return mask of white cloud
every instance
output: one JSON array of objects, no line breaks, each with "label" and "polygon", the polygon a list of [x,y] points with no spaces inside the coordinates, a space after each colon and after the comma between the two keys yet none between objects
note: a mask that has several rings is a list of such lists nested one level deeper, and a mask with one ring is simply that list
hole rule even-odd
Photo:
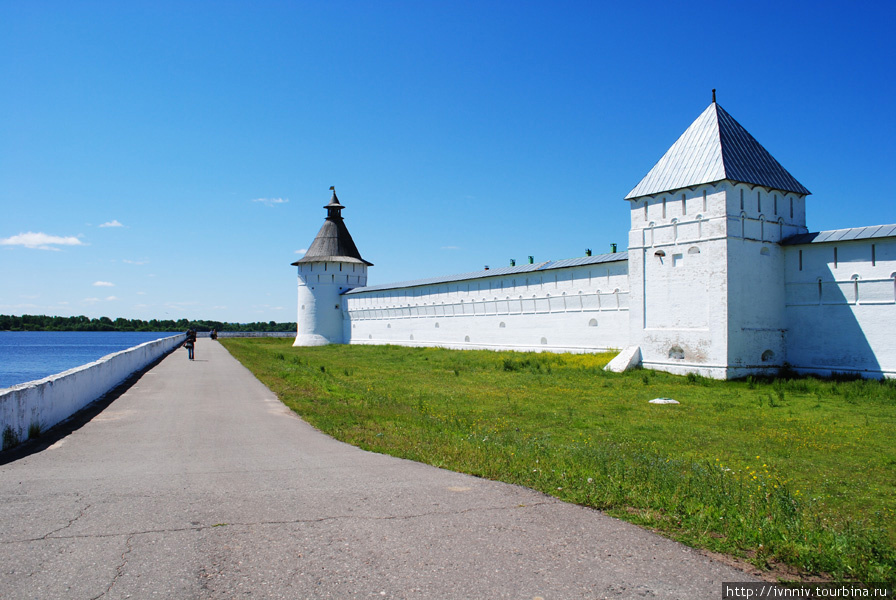
[{"label": "white cloud", "polygon": [[88,298],[84,298],[81,302],[88,304],[92,304],[96,303],[100,301],[100,299],[95,297],[90,297]]},{"label": "white cloud", "polygon": [[107,301],[114,301],[119,299],[115,296],[109,296],[104,299]]},{"label": "white cloud", "polygon": [[270,207],[278,204],[282,204],[290,202],[288,199],[280,198],[258,198],[251,201],[254,202],[258,202]]},{"label": "white cloud", "polygon": [[122,263],[123,262],[127,264],[140,265],[144,265],[149,263],[149,261],[148,260],[138,261],[123,259]]},{"label": "white cloud", "polygon": [[123,224],[116,220],[113,220],[99,225],[98,227],[102,228],[111,227],[123,227]]},{"label": "white cloud", "polygon": [[307,248],[305,249],[300,249],[295,251],[295,254],[303,254],[307,253],[308,249]]},{"label": "white cloud", "polygon": [[54,246],[60,245],[77,246],[84,245],[78,237],[70,236],[55,236],[43,233],[28,232],[23,233],[7,238],[0,239],[0,245],[21,246],[32,249],[51,250],[60,250]]},{"label": "white cloud", "polygon": [[439,249],[446,250],[458,250],[461,248],[457,246],[443,246]]},{"label": "white cloud", "polygon": [[114,287],[115,285],[114,283],[103,281],[97,281],[92,284],[92,285],[98,287]]}]

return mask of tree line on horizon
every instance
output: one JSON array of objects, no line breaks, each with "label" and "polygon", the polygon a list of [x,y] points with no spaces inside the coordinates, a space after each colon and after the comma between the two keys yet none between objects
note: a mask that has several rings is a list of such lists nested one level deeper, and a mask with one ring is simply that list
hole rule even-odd
[{"label": "tree line on horizon", "polygon": [[92,319],[82,315],[69,317],[38,315],[0,315],[0,331],[94,331],[153,332],[166,331],[179,332],[192,329],[198,332],[206,332],[214,329],[220,332],[274,332],[295,331],[298,325],[294,322],[281,323],[273,322],[231,323],[207,320],[169,319],[162,320],[156,319],[149,320],[101,317]]}]

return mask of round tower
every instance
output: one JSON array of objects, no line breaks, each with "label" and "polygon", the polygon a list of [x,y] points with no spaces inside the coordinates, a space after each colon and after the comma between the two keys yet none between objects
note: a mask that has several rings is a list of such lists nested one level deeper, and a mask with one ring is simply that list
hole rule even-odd
[{"label": "round tower", "polygon": [[291,264],[298,267],[298,302],[297,335],[293,346],[317,346],[335,343],[345,343],[342,294],[348,290],[366,285],[367,267],[373,265],[362,258],[341,216],[343,207],[340,203],[332,186],[333,193],[329,204],[325,205],[327,216],[323,225],[303,258]]}]

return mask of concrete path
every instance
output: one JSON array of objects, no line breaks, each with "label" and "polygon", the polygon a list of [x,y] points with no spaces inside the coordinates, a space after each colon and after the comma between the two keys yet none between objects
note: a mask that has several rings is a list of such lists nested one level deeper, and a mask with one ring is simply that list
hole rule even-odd
[{"label": "concrete path", "polygon": [[0,466],[0,598],[338,598],[518,598],[721,598],[722,581],[745,581],[751,578],[683,546],[597,512],[561,502],[528,489],[483,480],[357,449],[320,434],[294,415],[217,343],[201,338],[194,363],[182,348],[167,357],[86,424],[43,450]]}]

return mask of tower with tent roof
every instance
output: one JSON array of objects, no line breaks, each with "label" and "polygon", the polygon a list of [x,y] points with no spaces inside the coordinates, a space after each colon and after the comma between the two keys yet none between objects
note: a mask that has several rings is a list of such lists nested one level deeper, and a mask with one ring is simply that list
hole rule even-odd
[{"label": "tower with tent roof", "polygon": [[631,291],[630,345],[640,347],[642,365],[678,373],[695,372],[723,379],[783,366],[786,354],[785,288],[784,251],[779,243],[787,237],[806,232],[805,199],[809,192],[715,100],[715,89],[712,102],[624,199],[630,202],[629,273]]},{"label": "tower with tent roof", "polygon": [[362,258],[344,222],[341,212],[345,207],[338,200],[334,187],[330,187],[332,194],[330,202],[323,207],[328,211],[325,221],[303,258],[293,263],[298,269],[298,302],[297,335],[293,346],[317,346],[348,341],[344,329],[342,293],[353,288],[365,286],[367,281],[367,267],[374,265]]},{"label": "tower with tent roof", "polygon": [[712,101],[626,197],[630,210],[629,250],[607,254],[543,261],[460,274],[367,286],[367,268],[341,218],[342,206],[333,191],[325,223],[304,257],[297,262],[299,283],[297,347],[337,343],[555,352],[602,352],[624,348],[606,367],[616,372],[637,366],[681,374],[692,373],[724,380],[754,374],[773,375],[782,368],[823,375],[847,372],[869,377],[896,377],[896,224],[809,233],[806,226],[806,189],[716,101],[714,90]]}]

